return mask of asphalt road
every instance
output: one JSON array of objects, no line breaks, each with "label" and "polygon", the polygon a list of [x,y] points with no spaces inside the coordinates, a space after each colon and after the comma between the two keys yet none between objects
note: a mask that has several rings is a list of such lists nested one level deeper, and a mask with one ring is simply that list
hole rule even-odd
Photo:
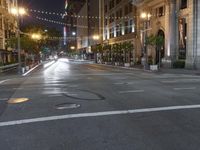
[{"label": "asphalt road", "polygon": [[[0,78],[0,150],[196,150],[200,149],[200,81],[200,76],[179,74],[159,73],[153,73],[134,70],[128,70],[102,66],[98,65],[72,61],[68,62],[64,59],[49,66],[40,67],[30,74],[24,77],[6,78]],[[15,104],[7,102],[9,99],[16,100],[12,98],[27,98],[30,100],[20,103]]]}]

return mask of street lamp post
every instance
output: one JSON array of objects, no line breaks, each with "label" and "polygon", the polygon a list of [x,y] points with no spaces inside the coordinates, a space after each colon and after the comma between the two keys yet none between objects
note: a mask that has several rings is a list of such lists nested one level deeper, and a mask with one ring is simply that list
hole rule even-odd
[{"label": "street lamp post", "polygon": [[22,16],[26,14],[26,12],[24,8],[18,6],[18,2],[17,0],[16,7],[11,8],[11,14],[15,15],[17,20],[17,42],[18,58],[18,73],[20,74],[22,73],[22,69],[21,54],[21,50],[20,35],[20,16]]},{"label": "street lamp post", "polygon": [[[93,39],[95,42],[96,47],[98,43],[100,38],[99,35],[93,35]],[[95,63],[98,63],[97,56],[98,58],[97,53],[97,52],[95,52]]]},{"label": "street lamp post", "polygon": [[147,32],[149,29],[148,30],[148,25],[147,21],[150,19],[151,15],[144,12],[142,13],[141,14],[141,19],[143,19],[143,28],[142,32],[143,40],[143,53],[144,57],[143,55],[144,59],[144,70],[147,70],[148,69],[148,65],[147,60],[148,62],[147,53],[147,45],[146,44]]}]

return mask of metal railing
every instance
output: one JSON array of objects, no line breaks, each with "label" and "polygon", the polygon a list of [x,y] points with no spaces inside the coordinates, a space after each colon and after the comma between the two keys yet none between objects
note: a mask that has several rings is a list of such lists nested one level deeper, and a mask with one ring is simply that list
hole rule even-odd
[{"label": "metal railing", "polygon": [[5,72],[16,69],[17,67],[18,69],[18,63],[16,63],[14,64],[2,66],[0,66],[0,73]]}]

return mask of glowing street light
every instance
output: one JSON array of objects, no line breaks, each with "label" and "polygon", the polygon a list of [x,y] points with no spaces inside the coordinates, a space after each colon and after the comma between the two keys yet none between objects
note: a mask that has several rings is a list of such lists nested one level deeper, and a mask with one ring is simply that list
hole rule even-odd
[{"label": "glowing street light", "polygon": [[41,34],[33,33],[31,36],[32,39],[36,40],[40,40],[42,38]]},{"label": "glowing street light", "polygon": [[142,12],[140,16],[141,19],[148,19],[148,21],[151,17],[151,14],[150,13]]},{"label": "glowing street light", "polygon": [[147,13],[143,12],[142,12],[140,16],[142,19],[148,18],[147,17]]},{"label": "glowing street light", "polygon": [[18,44],[17,42],[18,47],[17,45],[18,49],[18,73],[21,74],[22,72],[21,56],[21,52],[20,37],[20,16],[22,16],[26,14],[26,12],[25,8],[21,7],[18,6],[18,1],[16,1],[16,7],[14,7],[10,9],[10,13],[15,16],[16,16],[17,20],[17,28],[18,26],[17,31],[17,38]]},{"label": "glowing street light", "polygon": [[143,32],[142,30],[141,34],[143,37],[143,53],[144,57],[143,55],[144,59],[144,69],[146,70],[148,68],[147,59],[147,48],[146,41],[148,24],[147,21],[149,21],[150,17],[151,19],[151,14],[149,13],[143,12],[140,14],[140,18],[144,20]]},{"label": "glowing street light", "polygon": [[75,46],[71,46],[70,48],[71,50],[75,50]]},{"label": "glowing street light", "polygon": [[99,40],[100,39],[99,35],[94,35],[93,38],[95,40]]},{"label": "glowing street light", "polygon": [[12,14],[16,16],[22,16],[27,14],[26,10],[24,10],[26,9],[22,7],[16,8],[18,7],[13,7],[13,9],[12,7],[10,11],[11,13]]},{"label": "glowing street light", "polygon": [[10,10],[11,14],[16,15],[18,14],[18,12],[17,8],[13,8],[15,7],[11,8],[11,12]]}]

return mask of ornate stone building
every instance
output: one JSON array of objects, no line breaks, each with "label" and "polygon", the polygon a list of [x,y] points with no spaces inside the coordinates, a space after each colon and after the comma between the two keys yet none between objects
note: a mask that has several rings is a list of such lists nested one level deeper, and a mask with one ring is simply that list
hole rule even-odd
[{"label": "ornate stone building", "polygon": [[102,25],[102,29],[103,27],[102,33],[103,43],[107,44],[111,44],[120,43],[126,41],[131,41],[134,43],[133,39],[135,38],[135,24],[136,20],[135,16],[136,10],[134,6],[131,2],[130,0],[102,0],[102,19],[101,17]]},{"label": "ornate stone building", "polygon": [[[134,62],[141,61],[144,56],[144,52],[147,56],[147,59],[151,58],[155,64],[158,64],[160,60],[164,67],[171,67],[175,61],[185,61],[186,68],[200,68],[200,27],[200,5],[200,1],[196,0],[101,0],[101,15],[102,39],[104,44],[110,44],[119,43],[125,41],[131,41],[134,45]],[[146,37],[151,35],[157,36],[158,35],[164,37],[164,42],[160,50],[156,49],[156,46],[151,46],[147,45],[145,50],[144,45]]]},{"label": "ornate stone building", "polygon": [[16,6],[16,4],[15,0],[0,0],[0,65],[3,65],[16,61],[15,58],[16,52],[7,45],[7,41],[10,37],[15,36],[16,31],[17,27],[17,25],[16,18],[12,15],[11,14],[11,8],[15,6]]},{"label": "ornate stone building", "polygon": [[[161,51],[162,64],[165,66],[171,66],[172,63],[178,60],[185,60],[187,68],[200,68],[200,29],[197,27],[200,27],[200,1],[196,0],[132,0],[133,5],[137,6],[137,19],[137,43],[142,43],[141,40],[142,36],[140,31],[144,29],[143,23],[146,22],[145,31],[147,36],[151,34],[164,36],[165,41]],[[152,57],[158,63],[158,51],[148,46],[147,51],[147,55]],[[141,48],[143,44],[137,44],[137,58],[141,55],[142,51]],[[146,19],[140,17],[143,12],[147,15]]]}]

